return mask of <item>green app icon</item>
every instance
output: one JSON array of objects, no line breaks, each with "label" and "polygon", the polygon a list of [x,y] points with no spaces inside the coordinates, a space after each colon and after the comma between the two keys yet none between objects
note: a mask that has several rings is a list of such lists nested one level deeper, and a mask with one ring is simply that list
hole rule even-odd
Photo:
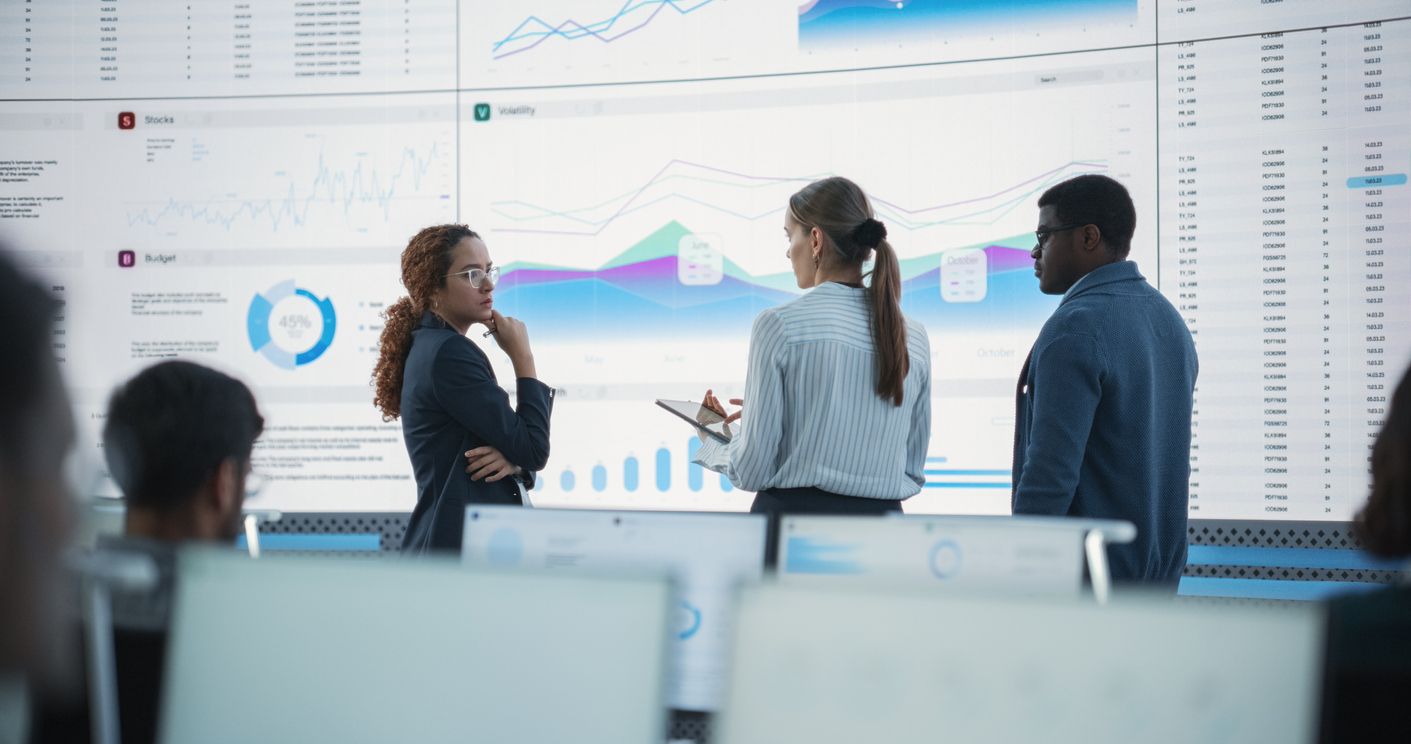
[{"label": "green app icon", "polygon": [[483,122],[489,120],[491,116],[491,107],[489,103],[477,103],[474,107],[474,117],[475,121]]}]

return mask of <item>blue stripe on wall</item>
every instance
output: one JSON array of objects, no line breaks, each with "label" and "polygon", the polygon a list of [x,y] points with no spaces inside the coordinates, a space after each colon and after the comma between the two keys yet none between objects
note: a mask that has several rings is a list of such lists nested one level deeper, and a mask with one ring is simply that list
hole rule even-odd
[{"label": "blue stripe on wall", "polygon": [[1384,584],[1361,582],[1299,581],[1264,579],[1240,579],[1205,577],[1181,577],[1177,594],[1182,596],[1315,601],[1350,592],[1367,591],[1386,587]]},{"label": "blue stripe on wall", "polygon": [[1188,549],[1187,563],[1195,565],[1217,565],[1335,569],[1398,570],[1407,565],[1407,561],[1389,561],[1376,558],[1362,551],[1343,549],[1321,549],[1238,547],[1191,545]]},{"label": "blue stripe on wall", "polygon": [[[329,551],[352,552],[378,552],[381,547],[381,535],[376,533],[327,534],[325,533],[280,533],[276,534],[261,534],[259,542],[262,551]],[[238,548],[247,549],[246,538],[241,534],[236,542]]]}]

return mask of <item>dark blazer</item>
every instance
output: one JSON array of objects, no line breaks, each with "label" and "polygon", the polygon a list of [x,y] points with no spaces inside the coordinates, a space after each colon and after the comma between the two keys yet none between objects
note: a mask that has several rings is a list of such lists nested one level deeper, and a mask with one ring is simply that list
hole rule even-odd
[{"label": "dark blazer", "polygon": [[1096,268],[1071,288],[1040,332],[1021,373],[1016,398],[1012,506],[1015,514],[1067,516],[1129,520],[1139,531],[1134,543],[1109,547],[1110,572],[1114,580],[1163,583],[1174,589],[1182,572],[1186,555],[1193,393],[1198,367],[1192,336],[1176,309],[1141,276],[1134,262],[1122,261]]},{"label": "dark blazer", "polygon": [[522,504],[514,477],[494,482],[472,481],[466,470],[465,451],[485,445],[498,449],[510,462],[525,470],[525,487],[533,486],[533,472],[543,469],[549,454],[550,417],[554,391],[534,378],[518,378],[516,406],[512,407],[507,393],[500,387],[487,357],[472,340],[460,334],[435,315],[427,311],[416,328],[404,370],[401,404],[402,429],[419,493],[404,539],[403,552],[419,553],[431,550],[460,550],[465,508],[470,503]]}]

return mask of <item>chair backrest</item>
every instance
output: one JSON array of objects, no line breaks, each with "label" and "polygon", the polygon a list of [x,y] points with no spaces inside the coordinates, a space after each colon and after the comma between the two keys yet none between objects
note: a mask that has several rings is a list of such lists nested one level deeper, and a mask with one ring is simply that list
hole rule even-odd
[{"label": "chair backrest", "polygon": [[871,741],[895,743],[946,741],[1183,744],[1191,742],[1313,742],[1320,682],[1321,618],[1314,607],[1276,608],[1191,605],[1152,597],[1118,597],[1108,606],[1055,597],[972,597],[953,593],[880,591],[836,584],[763,586],[743,592],[728,696],[714,740],[725,744],[789,741],[816,743]]},{"label": "chair backrest", "polygon": [[616,578],[483,571],[429,559],[354,563],[334,558],[267,557],[254,561],[234,555],[192,551],[180,556],[162,715],[162,742],[457,741],[550,741],[659,743],[665,725],[661,693],[665,674],[671,590],[666,577]]},{"label": "chair backrest", "polygon": [[766,523],[764,515],[739,514],[545,509],[527,509],[516,506],[471,506],[467,510],[463,541],[463,558],[467,564],[576,571],[661,570],[675,578],[674,667],[668,684],[667,705],[680,710],[716,711],[722,696],[734,608],[733,599],[737,585],[761,579]]},{"label": "chair backrest", "polygon": [[842,577],[874,584],[901,583],[950,588],[983,588],[1037,594],[1077,594],[1083,589],[1084,539],[1094,529],[1107,529],[1120,540],[1131,525],[1039,517],[977,517],[903,516],[891,517],[785,516],[780,523],[778,572],[782,581],[803,582],[821,579],[835,581]]}]

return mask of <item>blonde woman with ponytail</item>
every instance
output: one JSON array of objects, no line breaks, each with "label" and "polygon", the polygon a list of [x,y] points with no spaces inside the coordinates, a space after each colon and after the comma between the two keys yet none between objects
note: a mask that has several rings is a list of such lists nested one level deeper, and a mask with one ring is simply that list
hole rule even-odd
[{"label": "blonde woman with ponytail", "polygon": [[[745,397],[730,402],[745,406],[728,417],[740,421],[741,430],[727,446],[705,436],[696,462],[728,476],[738,489],[757,492],[751,511],[770,515],[767,563],[775,561],[779,515],[790,513],[833,514],[881,514],[900,510],[900,502],[920,491],[930,431],[930,350],[925,328],[901,314],[901,280],[898,260],[862,189],[846,178],[832,177],[811,183],[790,198],[784,222],[789,258],[799,287],[810,291],[800,298],[759,314],[751,333]],[[724,414],[719,401],[707,390],[705,404]],[[873,270],[864,276],[864,263],[871,257]]]},{"label": "blonde woman with ponytail", "polygon": [[[408,293],[386,309],[378,362],[373,374],[374,402],[386,421],[401,419],[404,439],[413,468],[419,495],[404,538],[403,551],[460,550],[464,507],[470,503],[523,504],[522,487],[532,487],[534,472],[543,469],[549,453],[549,424],[553,390],[538,380],[525,324],[494,311],[493,294],[499,274],[481,237],[464,225],[442,225],[424,229],[412,238],[401,257],[402,282]],[[467,333],[472,325],[481,325],[512,362],[517,380],[517,398],[514,407],[496,379],[488,357]]]}]

